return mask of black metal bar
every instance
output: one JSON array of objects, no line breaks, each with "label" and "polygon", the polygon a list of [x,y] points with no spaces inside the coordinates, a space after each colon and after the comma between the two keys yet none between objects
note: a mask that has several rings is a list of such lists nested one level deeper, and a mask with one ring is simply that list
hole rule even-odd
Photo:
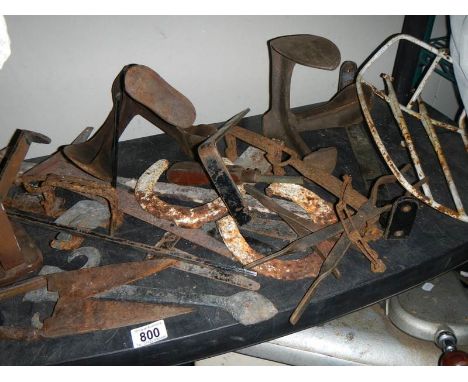
[{"label": "black metal bar", "polygon": [[[421,48],[406,41],[401,41],[398,48],[393,69],[392,75],[394,79],[394,85],[397,96],[400,103],[405,104],[408,102],[411,97],[412,90],[412,82],[414,74],[417,68]],[[405,16],[402,28],[402,33],[410,35],[422,40],[424,39],[426,31],[432,16],[428,15],[413,15],[409,16]]]},{"label": "black metal bar", "polygon": [[221,264],[198,258],[183,251],[175,248],[170,249],[158,248],[151,245],[122,238],[108,235],[96,232],[80,227],[73,227],[60,224],[35,216],[29,216],[22,213],[9,210],[7,213],[8,217],[24,222],[22,223],[45,227],[49,229],[63,231],[72,234],[99,240],[103,240],[114,244],[124,246],[141,252],[148,253],[165,257],[169,257],[174,259],[184,261],[198,265],[207,266],[223,270],[229,272],[234,272],[251,276],[256,276],[257,272],[231,265]]}]

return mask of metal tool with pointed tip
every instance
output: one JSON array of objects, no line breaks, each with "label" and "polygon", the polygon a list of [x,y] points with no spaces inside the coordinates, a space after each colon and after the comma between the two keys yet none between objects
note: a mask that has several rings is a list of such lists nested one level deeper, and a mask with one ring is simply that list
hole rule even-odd
[{"label": "metal tool with pointed tip", "polygon": [[22,328],[5,326],[0,328],[0,338],[31,340],[36,340],[40,338],[50,338],[85,333],[93,331],[110,329],[157,320],[191,312],[190,308],[152,304],[136,302],[102,301],[92,297],[117,286],[136,281],[163,270],[175,264],[175,260],[149,260],[138,262],[115,264],[105,266],[58,273],[38,277],[23,284],[9,288],[0,293],[10,297],[47,285],[48,291],[58,293],[59,297],[52,316],[44,320],[43,327],[39,329]]},{"label": "metal tool with pointed tip", "polygon": [[[235,272],[251,276],[255,276],[258,274],[254,271],[249,271],[234,265],[216,263],[193,256],[184,251],[175,248],[170,250],[159,248],[159,249],[147,244],[104,234],[77,227],[72,227],[59,224],[37,217],[33,217],[17,212],[8,212],[9,216],[25,223],[61,231],[105,241],[146,253],[146,252],[158,255],[162,257],[167,257],[192,263],[199,265],[203,265],[210,266],[228,272]],[[226,252],[228,251],[226,247]]]},{"label": "metal tool with pointed tip", "polygon": [[192,292],[180,291],[160,291],[152,288],[130,285],[122,285],[98,296],[101,298],[118,299],[120,301],[130,300],[139,301],[161,303],[168,303],[211,306],[219,308],[224,310],[231,314],[235,320],[244,325],[250,325],[271,319],[279,312],[272,302],[257,292],[247,291],[240,292],[230,296],[223,296],[203,294],[197,294]]}]

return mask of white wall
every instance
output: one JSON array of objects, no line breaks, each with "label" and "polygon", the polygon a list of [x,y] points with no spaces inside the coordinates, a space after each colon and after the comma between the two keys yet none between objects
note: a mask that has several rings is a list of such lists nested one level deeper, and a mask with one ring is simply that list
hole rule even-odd
[{"label": "white wall", "polygon": [[[327,37],[340,48],[343,60],[353,60],[359,64],[388,36],[401,31],[403,16],[147,16],[112,17],[77,16],[6,17],[13,53],[0,72],[0,146],[5,146],[15,128],[35,130],[52,137],[52,145],[32,145],[28,157],[49,154],[60,145],[67,144],[86,126],[100,127],[111,107],[110,87],[113,80],[123,66],[129,63],[145,64],[155,70],[173,86],[189,98],[197,110],[197,123],[206,123],[224,120],[247,106],[251,108],[251,115],[263,113],[268,107],[268,77],[269,69],[267,40],[281,35],[305,33]],[[292,106],[327,100],[336,90],[338,71],[328,72],[298,66],[293,76]],[[121,138],[128,139],[157,133],[156,129],[141,118],[134,121]],[[391,73],[393,57],[389,55],[384,62]]]}]

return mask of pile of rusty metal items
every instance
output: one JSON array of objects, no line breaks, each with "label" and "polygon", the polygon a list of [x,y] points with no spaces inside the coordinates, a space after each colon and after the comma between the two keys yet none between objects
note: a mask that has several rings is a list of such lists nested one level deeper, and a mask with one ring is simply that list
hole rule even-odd
[{"label": "pile of rusty metal items", "polygon": [[[455,131],[466,141],[463,127],[453,126],[431,119],[420,97],[420,87],[407,106],[400,105],[395,97],[390,76],[385,75],[388,94],[365,82],[362,75],[382,52],[377,52],[358,74],[356,64],[347,60],[341,65],[338,92],[328,102],[299,111],[290,108],[291,78],[295,64],[326,70],[336,70],[341,60],[339,49],[326,38],[309,35],[291,35],[269,41],[271,64],[271,107],[262,120],[263,135],[239,126],[248,108],[221,125],[193,125],[196,113],[192,103],[149,67],[133,64],[124,67],[112,85],[113,107],[104,123],[90,139],[91,129],[86,129],[69,145],[63,147],[39,164],[23,161],[31,143],[50,143],[46,136],[28,130],[17,130],[3,154],[0,177],[0,201],[3,239],[0,244],[0,301],[21,295],[28,301],[56,301],[51,317],[32,320],[31,327],[5,325],[0,327],[0,338],[22,340],[58,337],[143,323],[192,312],[195,296],[164,296],[155,288],[127,285],[170,268],[237,286],[246,290],[227,297],[206,295],[197,303],[220,307],[229,312],[236,321],[248,326],[271,318],[278,312],[273,303],[258,292],[262,277],[276,279],[279,287],[290,280],[309,279],[310,286],[290,317],[291,324],[296,324],[322,281],[330,275],[340,279],[339,263],[348,252],[358,251],[368,259],[371,272],[385,272],[386,266],[370,243],[380,239],[403,238],[408,235],[416,215],[419,200],[452,217],[466,221],[466,216],[433,126]],[[332,174],[337,164],[337,149],[331,146],[312,151],[299,133],[307,131],[359,125],[365,120],[392,173],[376,178],[367,196],[353,188],[351,176],[338,177]],[[140,115],[172,137],[192,161],[169,163],[167,159],[155,157],[155,162],[136,181],[118,176],[118,139],[135,115]],[[457,212],[439,204],[433,198],[402,111],[421,120],[435,149],[455,201]],[[408,164],[399,168],[392,160],[377,132],[370,112],[377,96],[388,102],[401,130],[418,179],[411,185],[412,167]],[[84,268],[66,271],[43,265],[43,255],[22,225],[41,227],[60,232],[49,245],[60,251],[87,250],[89,261]],[[92,248],[82,246],[86,238],[103,241],[118,248],[130,248],[147,254],[145,260],[99,266],[99,256]],[[119,236],[119,228],[127,217],[133,217],[166,232],[154,246]],[[287,245],[265,254],[254,248],[244,234],[249,231],[287,240]],[[177,248],[180,239],[229,259],[230,263],[208,260]],[[380,186],[401,182],[408,193],[383,203],[378,197]],[[436,55],[432,68],[441,60],[451,61],[446,53],[416,42]],[[85,198],[66,210],[64,196],[71,194]],[[216,224],[215,235],[203,229],[209,223]],[[181,200],[180,204],[168,203],[166,195]],[[404,38],[401,34],[383,47]],[[418,100],[419,112],[412,110]],[[163,173],[167,182],[159,181]]]}]

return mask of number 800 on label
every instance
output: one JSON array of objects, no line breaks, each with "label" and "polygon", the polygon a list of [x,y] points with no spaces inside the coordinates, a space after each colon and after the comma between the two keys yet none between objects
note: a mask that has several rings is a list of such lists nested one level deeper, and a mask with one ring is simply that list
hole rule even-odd
[{"label": "number 800 on label", "polygon": [[133,347],[136,348],[149,345],[162,340],[168,337],[166,328],[163,320],[161,320],[156,322],[137,328],[131,330],[131,335],[133,343]]}]

